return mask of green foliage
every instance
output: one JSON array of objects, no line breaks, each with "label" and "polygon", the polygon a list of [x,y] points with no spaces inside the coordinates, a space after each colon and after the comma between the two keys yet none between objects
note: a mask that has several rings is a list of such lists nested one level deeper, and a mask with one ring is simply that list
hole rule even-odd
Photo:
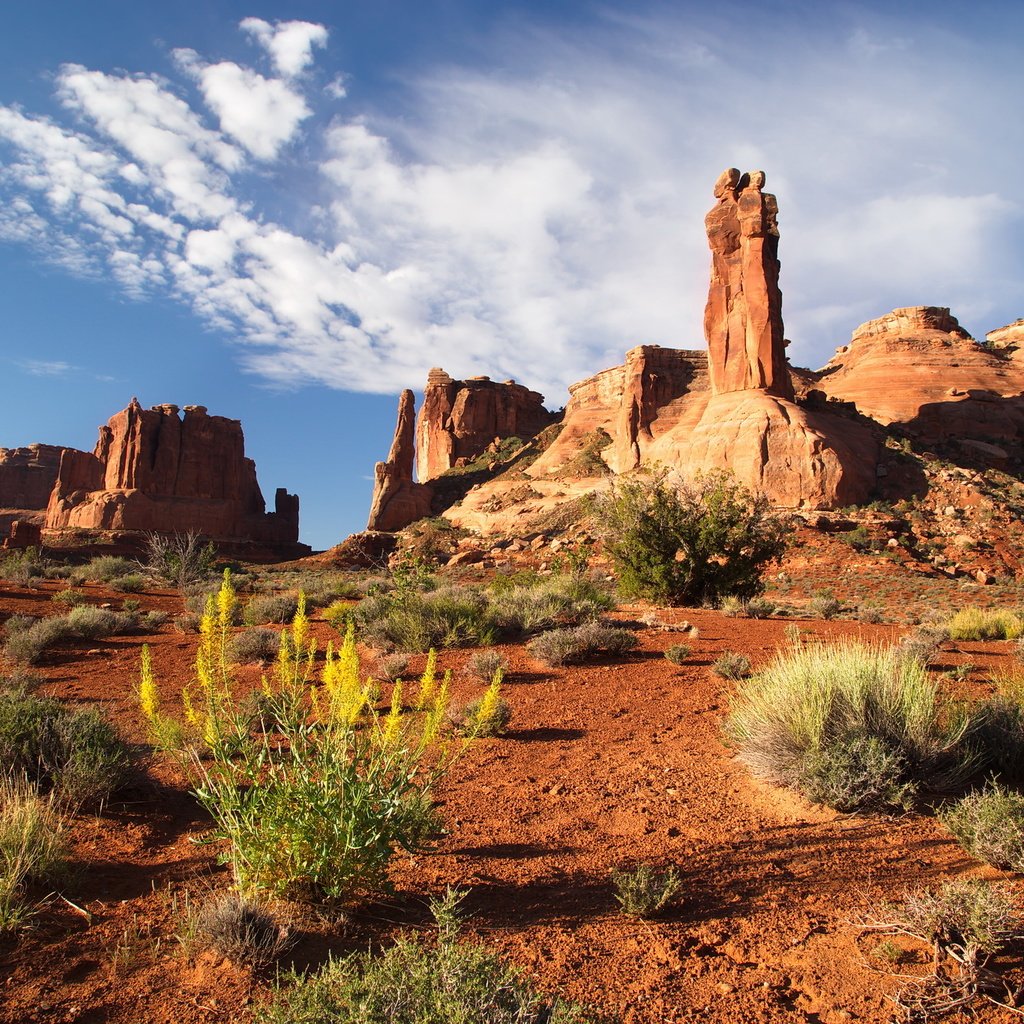
[{"label": "green foliage", "polygon": [[842,603],[831,593],[823,592],[813,596],[809,606],[813,615],[821,619],[830,620],[836,617],[842,609]]},{"label": "green foliage", "polygon": [[271,623],[284,623],[290,621],[295,614],[298,604],[298,596],[294,594],[264,594],[253,596],[245,606],[242,617],[246,625],[253,626]]},{"label": "green foliage", "polygon": [[45,576],[47,570],[51,564],[48,560],[44,558],[36,548],[30,546],[22,551],[6,553],[0,553],[0,577],[20,586],[30,586],[36,580]]},{"label": "green foliage", "polygon": [[473,653],[467,664],[468,671],[473,677],[483,682],[490,682],[496,672],[501,671],[503,675],[507,672],[508,666],[507,660],[498,650],[484,650]]},{"label": "green foliage", "polygon": [[72,608],[83,604],[85,600],[85,594],[79,591],[70,588],[54,593],[51,597],[51,601],[56,604],[64,605],[65,607]]},{"label": "green foliage", "polygon": [[557,1000],[548,1000],[537,994],[518,971],[481,946],[457,942],[459,894],[450,891],[444,899],[433,901],[431,907],[439,926],[436,943],[428,943],[416,937],[403,937],[382,954],[358,953],[328,963],[319,973],[305,978],[293,977],[291,987],[280,987],[270,1005],[256,1009],[256,1024],[585,1024],[588,1019],[579,1007]]},{"label": "green foliage", "polygon": [[529,636],[553,627],[575,625],[595,618],[603,611],[611,609],[614,605],[612,597],[592,580],[579,572],[542,577],[526,578],[519,582],[504,583],[491,589],[488,614],[503,637]]},{"label": "green foliage", "polygon": [[146,587],[146,578],[140,573],[134,572],[118,576],[112,579],[109,584],[110,588],[115,591],[123,593],[140,593],[144,591]]},{"label": "green foliage", "polygon": [[88,581],[99,582],[109,582],[117,578],[138,571],[138,564],[124,557],[109,555],[95,556],[85,565],[74,568],[69,575],[71,582],[78,584]]},{"label": "green foliage", "polygon": [[640,864],[632,871],[613,871],[611,876],[615,898],[626,915],[643,918],[652,917],[668,905],[681,888],[682,879],[674,868],[659,872],[650,864]]},{"label": "green foliage", "polygon": [[0,694],[0,765],[6,777],[26,780],[41,793],[53,792],[61,801],[77,804],[99,803],[126,781],[131,769],[131,760],[127,749],[113,728],[95,708],[67,706],[56,700],[12,691]]},{"label": "green foliage", "polygon": [[867,527],[862,524],[856,527],[851,531],[841,534],[839,539],[851,546],[855,551],[864,552],[872,549],[876,547],[876,543]]},{"label": "green foliage", "polygon": [[732,651],[724,651],[715,661],[712,666],[712,672],[722,678],[736,681],[744,678],[750,674],[751,668],[751,663],[748,657],[740,653]]},{"label": "green foliage", "polygon": [[1011,640],[1021,636],[1024,631],[1024,620],[1017,613],[1003,609],[994,610],[969,607],[962,609],[956,613],[947,625],[949,637],[954,640]]},{"label": "green foliage", "polygon": [[190,531],[184,534],[174,534],[170,536],[154,533],[148,535],[146,543],[146,568],[151,575],[168,583],[183,591],[188,587],[212,578],[216,571],[216,551],[212,542],[203,543],[199,533]]},{"label": "green foliage", "polygon": [[531,655],[552,668],[582,662],[603,655],[619,655],[637,647],[637,639],[631,631],[623,628],[608,626],[596,621],[590,621],[578,626],[546,631],[533,639],[528,646]]},{"label": "green foliage", "polygon": [[671,663],[677,665],[683,664],[692,652],[691,647],[685,644],[679,643],[672,645],[665,650],[664,655],[665,659]]},{"label": "green foliage", "polygon": [[26,901],[26,887],[32,883],[52,884],[64,871],[66,844],[64,824],[51,799],[42,797],[23,781],[5,777],[0,779],[0,932],[18,927],[31,913]]},{"label": "green foliage", "polygon": [[981,792],[974,792],[940,811],[940,818],[951,833],[972,855],[999,869],[1024,873],[1024,795],[1002,787],[993,783]]},{"label": "green foliage", "polygon": [[767,565],[781,556],[786,546],[788,522],[774,513],[765,497],[753,496],[726,473],[716,472],[679,487],[671,486],[664,475],[646,481],[635,479],[617,482],[605,496],[594,503],[594,513],[608,553],[614,560],[622,593],[670,604],[714,604],[729,594],[748,599],[763,590],[762,574]]},{"label": "green foliage", "polygon": [[273,630],[257,627],[244,630],[231,638],[228,647],[228,656],[231,661],[241,664],[246,663],[272,661],[277,655],[280,644],[278,633]]},{"label": "green foliage", "polygon": [[846,810],[891,806],[904,807],[923,785],[939,791],[961,781],[977,764],[967,742],[970,723],[966,710],[943,699],[918,660],[902,658],[895,649],[846,642],[813,647],[800,645],[780,654],[763,672],[739,689],[726,724],[726,734],[739,748],[740,756],[758,777],[801,790],[806,795]]},{"label": "green foliage", "polygon": [[422,652],[432,648],[452,648],[474,646],[492,643],[496,639],[497,629],[488,613],[487,598],[478,591],[456,586],[448,586],[429,592],[399,589],[364,599],[354,610],[354,620],[362,636],[371,646],[383,650]]}]

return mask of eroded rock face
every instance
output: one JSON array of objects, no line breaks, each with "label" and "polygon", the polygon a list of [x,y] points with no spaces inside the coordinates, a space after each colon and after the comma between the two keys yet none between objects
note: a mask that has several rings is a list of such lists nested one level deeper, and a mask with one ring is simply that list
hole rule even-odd
[{"label": "eroded rock face", "polygon": [[555,417],[544,408],[542,395],[512,381],[497,383],[484,376],[456,381],[441,369],[433,369],[429,372],[416,432],[417,478],[422,483],[426,483],[459,464],[460,460],[470,461],[485,451],[495,440],[512,437],[531,438],[551,422]]},{"label": "eroded rock face", "polygon": [[10,449],[0,448],[0,508],[7,509],[41,510],[46,508],[56,479],[62,453],[65,449],[58,446],[34,444],[25,447]]},{"label": "eroded rock face", "polygon": [[[947,308],[918,306],[899,309],[855,329],[850,344],[842,347],[818,375],[817,387],[829,396],[854,403],[859,411],[884,424],[898,424],[922,440],[932,442],[950,439],[976,439],[988,442],[1017,442],[1024,437],[1024,364],[1010,353],[991,352],[973,340]],[[1002,329],[1004,340],[1013,334],[1012,326]]]},{"label": "eroded rock face", "polygon": [[202,406],[186,406],[182,417],[176,405],[161,405],[145,411],[135,398],[126,409],[114,415],[100,430],[96,448],[91,454],[65,449],[47,508],[46,529],[48,534],[69,530],[173,533],[195,531],[214,540],[258,543],[265,545],[294,545],[298,538],[298,498],[282,489],[277,490],[274,513],[266,513],[253,461],[244,457],[244,441],[240,421],[210,415]]},{"label": "eroded rock face", "polygon": [[993,349],[1002,350],[1019,349],[1024,348],[1024,319],[1019,319],[1010,324],[986,333],[986,341]]},{"label": "eroded rock face", "polygon": [[429,486],[415,482],[413,476],[415,457],[415,401],[413,391],[406,389],[400,396],[395,434],[387,460],[375,465],[375,484],[367,529],[371,532],[395,532],[430,514],[432,490]]},{"label": "eroded rock face", "polygon": [[763,192],[764,172],[755,171],[742,175],[733,167],[721,174],[714,188],[716,203],[704,220],[712,256],[711,280],[705,314],[705,335],[707,340],[712,389],[715,394],[754,389],[792,400],[793,392],[786,365],[779,281],[777,202],[774,195]]}]

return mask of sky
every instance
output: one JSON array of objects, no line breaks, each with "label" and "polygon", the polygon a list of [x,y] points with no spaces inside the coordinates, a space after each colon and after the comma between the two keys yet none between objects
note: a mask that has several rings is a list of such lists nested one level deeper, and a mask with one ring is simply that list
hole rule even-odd
[{"label": "sky", "polygon": [[389,449],[399,391],[422,388],[428,368],[520,381],[543,392],[551,409],[565,405],[567,385],[617,363],[637,343],[700,349],[710,259],[702,221],[723,168],[763,169],[778,200],[783,310],[793,363],[820,368],[859,324],[902,305],[947,305],[976,338],[1024,315],[1024,193],[1016,176],[1023,163],[1024,4],[1003,2],[637,2],[377,0],[373,3],[101,0],[0,5],[0,447],[42,442],[92,449],[98,425],[137,396],[143,404],[198,404],[241,421],[267,499],[282,485],[301,496],[301,539],[321,549],[366,525],[374,464]]}]

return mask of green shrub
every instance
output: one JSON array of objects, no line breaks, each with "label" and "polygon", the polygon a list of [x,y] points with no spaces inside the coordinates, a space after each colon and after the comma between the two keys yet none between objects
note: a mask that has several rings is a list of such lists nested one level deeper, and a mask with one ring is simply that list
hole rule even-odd
[{"label": "green shrub", "polygon": [[55,593],[51,596],[51,601],[56,604],[60,604],[70,608],[82,605],[85,600],[84,593],[69,588]]},{"label": "green shrub", "polygon": [[614,608],[614,599],[591,580],[579,573],[569,573],[529,579],[491,590],[488,615],[497,627],[501,635],[512,638],[532,635],[553,627],[575,625],[597,617],[601,612]]},{"label": "green shrub", "polygon": [[949,639],[948,631],[944,628],[926,625],[921,625],[904,635],[897,644],[896,650],[899,657],[916,661],[924,667],[928,667],[939,652],[942,643]]},{"label": "green shrub", "polygon": [[89,581],[107,583],[117,578],[136,572],[139,568],[138,564],[124,557],[109,555],[95,556],[85,565],[76,567],[70,572],[69,577],[72,582],[79,584]]},{"label": "green shrub", "polygon": [[664,653],[664,658],[671,663],[677,665],[683,664],[692,652],[689,645],[678,643],[670,646]]},{"label": "green shrub", "polygon": [[146,582],[145,577],[140,573],[136,572],[134,573],[128,573],[114,578],[110,580],[109,585],[112,590],[123,593],[140,593],[146,589]]},{"label": "green shrub", "polygon": [[203,543],[199,534],[191,531],[184,534],[165,535],[152,533],[147,536],[146,547],[146,566],[150,575],[184,591],[187,587],[212,578],[216,571],[216,552],[212,542]]},{"label": "green shrub", "polygon": [[496,650],[486,650],[476,652],[471,656],[467,664],[469,674],[480,681],[489,683],[493,678],[496,672],[500,671],[503,675],[507,672],[508,666],[507,659]]},{"label": "green shrub", "polygon": [[130,633],[138,628],[138,616],[131,612],[119,612],[94,606],[81,605],[71,610],[64,619],[73,636],[85,639],[97,639],[108,636]]},{"label": "green shrub", "polygon": [[27,628],[21,629],[8,638],[4,646],[5,657],[16,664],[25,665],[37,665],[45,652],[56,644],[75,636],[75,632],[64,616],[51,616],[37,621]]},{"label": "green shrub", "polygon": [[746,604],[742,599],[735,595],[728,595],[719,602],[719,611],[724,615],[728,617],[736,617],[745,614]]},{"label": "green shrub", "polygon": [[947,626],[950,638],[958,641],[1015,639],[1024,633],[1024,621],[1017,613],[1006,610],[994,610],[974,608],[964,608],[955,614]]},{"label": "green shrub", "polygon": [[392,683],[403,677],[407,671],[410,659],[408,655],[403,653],[392,653],[383,655],[377,660],[376,669],[376,677],[383,681]]},{"label": "green shrub", "polygon": [[0,694],[0,765],[8,777],[24,778],[42,793],[52,792],[63,801],[76,804],[98,803],[124,783],[130,771],[131,763],[128,751],[112,727],[95,708],[69,707],[54,699],[12,692]]},{"label": "green shrub", "polygon": [[939,812],[942,822],[963,847],[974,856],[999,869],[1024,873],[1024,795],[992,783],[981,792],[974,792]]},{"label": "green shrub", "polygon": [[617,482],[606,496],[594,503],[594,513],[608,553],[614,560],[622,593],[664,603],[714,604],[727,594],[749,599],[763,590],[762,574],[767,565],[781,556],[786,546],[788,522],[773,512],[765,496],[753,496],[724,472],[711,473],[691,485],[670,486],[664,474],[649,481],[631,480]]},{"label": "green shrub", "polygon": [[29,916],[30,910],[26,903],[26,887],[33,882],[50,886],[62,875],[65,865],[66,845],[64,824],[52,801],[42,797],[22,781],[3,776],[0,780],[0,933],[18,926]]},{"label": "green shrub", "polygon": [[764,619],[771,618],[778,610],[778,606],[773,602],[765,598],[755,597],[746,601],[744,610],[749,617],[755,619]]},{"label": "green shrub", "polygon": [[799,646],[779,654],[771,665],[739,690],[726,723],[726,734],[739,747],[740,757],[758,777],[801,790],[812,799],[826,800],[842,810],[905,805],[923,785],[937,791],[955,784],[972,771],[976,762],[966,742],[970,721],[964,709],[943,700],[919,661],[900,657],[896,650],[847,642],[813,647]]},{"label": "green shrub", "polygon": [[493,643],[497,630],[488,613],[488,601],[480,592],[466,588],[450,586],[429,592],[395,590],[388,593],[366,598],[354,610],[354,619],[361,634],[367,643],[378,649],[411,652],[424,652],[432,648],[450,648],[474,646]]},{"label": "green shrub", "polygon": [[5,641],[16,635],[25,631],[39,621],[37,617],[28,615],[14,614],[7,619],[2,628],[2,631]]},{"label": "green shrub", "polygon": [[164,625],[169,620],[169,615],[166,611],[160,610],[151,610],[146,612],[142,620],[145,627],[155,630]]},{"label": "green shrub", "polygon": [[876,548],[878,546],[867,527],[862,524],[845,533],[839,535],[839,539],[846,543],[856,551],[863,552]]},{"label": "green shrub", "polygon": [[228,656],[231,661],[237,663],[265,662],[272,661],[277,655],[280,644],[280,635],[271,629],[256,627],[247,629],[233,636],[228,645]]},{"label": "green shrub", "polygon": [[527,647],[531,655],[549,666],[556,667],[582,662],[601,655],[619,655],[637,647],[637,640],[634,634],[626,629],[608,626],[595,621],[585,623],[579,626],[547,631],[534,638]]},{"label": "green shrub", "polygon": [[28,587],[36,580],[44,577],[51,564],[33,547],[29,547],[20,552],[0,553],[0,577],[20,586]]},{"label": "green shrub", "polygon": [[187,634],[191,634],[198,633],[202,616],[193,612],[187,611],[175,617],[173,621],[175,629],[179,632]]},{"label": "green shrub", "polygon": [[821,619],[830,620],[836,617],[842,609],[842,605],[840,601],[831,594],[826,593],[822,593],[814,596],[810,602],[809,607],[813,615]]},{"label": "green shrub", "polygon": [[295,613],[298,605],[297,595],[291,594],[265,594],[253,596],[245,606],[242,617],[245,624],[251,626],[261,625],[271,623],[285,623],[291,620]]},{"label": "green shrub", "polygon": [[588,1019],[580,1008],[560,1000],[548,1000],[537,994],[521,974],[482,946],[457,941],[458,921],[456,910],[459,896],[450,892],[445,899],[432,901],[431,908],[438,923],[437,943],[428,943],[416,937],[402,937],[382,954],[358,953],[330,962],[314,976],[292,978],[292,986],[279,988],[271,1004],[256,1010],[256,1024],[434,1024],[585,1024]]},{"label": "green shrub", "polygon": [[626,915],[643,918],[653,917],[670,903],[681,887],[682,879],[674,868],[659,872],[648,864],[640,864],[632,871],[613,871],[611,876],[615,898]]},{"label": "green shrub", "polygon": [[323,617],[332,627],[340,632],[344,632],[347,622],[352,616],[354,606],[348,600],[335,600],[323,609]]},{"label": "green shrub", "polygon": [[744,678],[750,674],[751,668],[751,663],[748,657],[740,653],[732,651],[724,651],[716,660],[712,666],[713,673],[722,678],[736,681]]}]

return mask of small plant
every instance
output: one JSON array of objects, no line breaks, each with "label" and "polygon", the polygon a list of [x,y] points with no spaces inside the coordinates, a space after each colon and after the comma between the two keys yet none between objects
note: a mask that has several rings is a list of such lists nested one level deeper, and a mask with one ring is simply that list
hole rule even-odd
[{"label": "small plant", "polygon": [[167,535],[152,533],[147,535],[145,569],[152,577],[166,582],[183,591],[190,586],[210,579],[215,573],[216,552],[212,542],[203,543],[201,536],[193,530],[184,534]]},{"label": "small plant", "polygon": [[964,682],[969,678],[971,673],[976,667],[972,662],[965,662],[951,668],[945,673],[947,677],[956,682]]},{"label": "small plant", "polygon": [[662,872],[647,864],[641,864],[631,871],[613,871],[611,876],[615,898],[626,915],[643,918],[652,917],[669,904],[681,888],[682,880],[674,867]]},{"label": "small plant", "polygon": [[503,675],[507,672],[508,664],[506,659],[497,650],[485,650],[474,653],[470,658],[467,667],[470,675],[482,682],[488,682],[493,679],[496,672],[501,671]]},{"label": "small plant", "polygon": [[728,617],[735,617],[745,615],[746,611],[746,601],[735,595],[728,595],[722,599],[719,605],[719,611],[724,615]]},{"label": "small plant", "polygon": [[295,614],[298,604],[298,598],[294,595],[265,594],[253,596],[245,606],[242,617],[246,625],[253,626],[271,623],[285,623],[291,620]]},{"label": "small plant", "polygon": [[146,578],[140,573],[134,573],[129,573],[116,577],[110,581],[109,585],[112,590],[125,593],[140,593],[146,589]]},{"label": "small plant", "polygon": [[175,617],[173,621],[175,629],[179,632],[187,634],[193,634],[199,632],[201,617],[198,613],[190,612],[184,612]]},{"label": "small plant", "polygon": [[664,653],[665,659],[671,663],[677,665],[683,664],[691,654],[691,646],[679,643],[671,645]]},{"label": "small plant", "polygon": [[138,600],[129,598],[122,601],[122,611],[132,613],[138,613],[141,607],[141,602]]},{"label": "small plant", "polygon": [[528,648],[531,655],[552,668],[582,662],[600,655],[620,655],[636,647],[637,639],[633,633],[623,628],[607,626],[597,622],[590,622],[579,626],[562,629],[555,629],[542,633],[529,643]]},{"label": "small plant", "polygon": [[137,565],[129,559],[118,556],[105,555],[93,557],[87,564],[72,569],[69,578],[73,583],[80,584],[88,581],[108,583],[116,578],[130,573],[137,569]]},{"label": "small plant", "polygon": [[63,605],[68,608],[72,608],[83,604],[85,600],[85,594],[79,591],[70,588],[54,593],[51,598],[52,603]]},{"label": "small plant", "polygon": [[939,816],[943,823],[962,846],[974,856],[999,869],[1024,873],[1024,795],[992,783],[981,792],[974,792],[944,809]]},{"label": "small plant", "polygon": [[848,544],[856,551],[863,552],[870,550],[877,546],[868,528],[862,524],[856,527],[852,530],[840,535],[839,539]]},{"label": "small plant", "polygon": [[358,953],[330,962],[315,975],[292,978],[293,985],[279,988],[270,1004],[256,1011],[256,1024],[310,1024],[323,1021],[332,1024],[420,1024],[450,1022],[462,1024],[586,1024],[589,1018],[576,1005],[539,996],[521,974],[482,946],[458,942],[460,893],[449,890],[446,896],[430,903],[438,928],[437,942],[427,943],[416,937],[402,937],[382,954]]},{"label": "small plant", "polygon": [[862,622],[870,624],[880,624],[886,621],[884,610],[874,605],[860,605],[857,611],[857,618]]},{"label": "small plant", "polygon": [[453,716],[453,722],[463,735],[486,737],[500,736],[505,732],[512,718],[511,708],[499,694],[505,671],[499,666],[494,671],[490,685],[484,695],[466,706],[461,713]]},{"label": "small plant", "polygon": [[410,658],[406,653],[397,653],[386,654],[378,658],[376,665],[376,677],[385,682],[394,683],[405,675],[408,669]]},{"label": "small plant", "polygon": [[498,629],[488,613],[488,600],[480,592],[466,588],[451,586],[427,592],[400,589],[364,599],[354,610],[354,619],[366,642],[380,650],[412,652],[420,652],[435,648],[453,648],[487,644],[494,641]]},{"label": "small plant", "polygon": [[827,593],[822,593],[813,597],[809,606],[811,611],[816,617],[827,620],[830,620],[836,617],[842,609],[842,605],[840,601],[832,595]]},{"label": "small plant", "polygon": [[712,666],[712,672],[722,678],[736,681],[744,678],[750,674],[751,664],[749,658],[742,654],[732,651],[725,651],[716,660]]},{"label": "small plant", "polygon": [[942,643],[949,639],[949,634],[945,628],[927,625],[920,625],[902,637],[896,647],[896,651],[899,658],[915,661],[926,668],[930,665],[940,650]]},{"label": "small plant", "polygon": [[258,662],[264,663],[271,661],[277,656],[280,645],[280,639],[277,632],[265,628],[256,627],[246,629],[232,637],[228,645],[227,655],[230,660],[239,664]]},{"label": "small plant", "polygon": [[169,617],[168,613],[162,610],[149,610],[143,617],[142,621],[144,626],[155,631],[168,622]]},{"label": "small plant", "polygon": [[50,884],[63,872],[66,852],[65,831],[63,820],[50,799],[41,796],[23,781],[5,777],[0,779],[0,933],[18,926],[30,915],[30,909],[25,903],[27,885],[34,882]]},{"label": "small plant", "polygon": [[5,657],[16,664],[23,665],[34,665],[39,663],[46,651],[57,644],[74,636],[74,631],[64,616],[51,616],[37,621],[27,628],[20,629],[8,638],[4,646]]},{"label": "small plant", "polygon": [[0,578],[6,579],[19,586],[28,587],[45,576],[50,564],[33,546],[18,552],[14,552],[4,555],[0,555]]},{"label": "small plant", "polygon": [[213,897],[196,911],[188,909],[195,917],[188,927],[196,942],[204,943],[234,963],[254,969],[264,968],[275,962],[291,943],[288,924],[280,922],[267,904],[254,901],[233,893]]},{"label": "small plant", "polygon": [[965,608],[956,613],[947,625],[950,638],[957,641],[998,640],[1013,640],[1024,634],[1024,620],[1017,613],[1007,610],[994,610],[974,608]]},{"label": "small plant", "polygon": [[750,599],[746,602],[745,611],[750,618],[757,619],[765,619],[770,618],[778,612],[778,607],[774,602],[762,597],[755,597]]}]

